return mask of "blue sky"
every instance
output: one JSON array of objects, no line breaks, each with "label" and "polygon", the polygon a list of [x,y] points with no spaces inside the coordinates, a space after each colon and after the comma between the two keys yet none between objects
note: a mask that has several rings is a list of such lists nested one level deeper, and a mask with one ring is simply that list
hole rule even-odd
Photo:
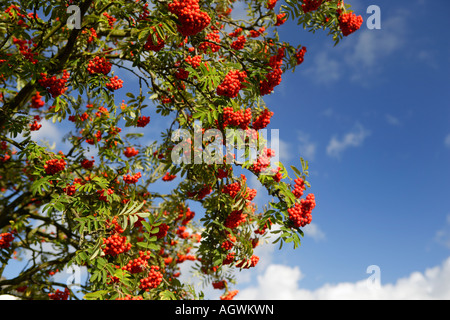
[{"label": "blue sky", "polygon": [[[450,119],[449,98],[450,44],[447,32],[450,22],[446,16],[450,5],[447,1],[349,1],[356,13],[362,15],[365,22],[360,30],[346,38],[335,47],[330,39],[319,33],[309,35],[292,23],[284,24],[279,33],[293,43],[300,43],[308,48],[304,63],[292,74],[284,75],[282,83],[266,101],[275,113],[270,128],[279,128],[282,142],[281,158],[299,167],[299,155],[310,161],[310,180],[317,204],[313,212],[313,225],[307,233],[300,248],[296,250],[286,247],[280,251],[267,249],[270,262],[263,264],[239,286],[242,298],[356,298],[360,297],[421,298],[450,298],[450,199]],[[366,8],[373,3],[381,8],[381,29],[368,30]],[[370,265],[378,265],[381,285],[376,293],[363,285],[372,274],[366,272]]]},{"label": "blue sky", "polygon": [[[333,41],[323,32],[309,34],[292,22],[288,22],[279,29],[281,38],[294,44],[301,44],[307,47],[304,63],[293,73],[285,74],[281,85],[265,100],[275,114],[268,129],[280,129],[280,156],[285,165],[300,166],[300,155],[309,161],[311,190],[316,196],[317,207],[313,210],[313,223],[306,228],[301,247],[295,250],[287,244],[280,252],[277,245],[262,245],[256,249],[261,259],[256,268],[240,272],[237,276],[239,283],[235,288],[241,290],[236,299],[283,299],[372,298],[405,299],[450,298],[450,86],[450,44],[447,32],[450,22],[447,16],[450,6],[447,0],[422,1],[352,0],[353,9],[365,19],[360,30],[333,47]],[[366,27],[367,7],[373,4],[381,8],[381,30],[371,30]],[[159,134],[167,122],[159,119],[149,110],[152,120],[145,133]],[[379,268],[380,286],[375,288],[366,282],[371,275],[366,269],[373,264]],[[254,178],[249,184],[260,191],[256,200],[260,206],[269,200]],[[42,137],[56,137],[59,129],[50,124],[38,134]],[[220,293],[207,288],[207,298],[217,299]]]}]

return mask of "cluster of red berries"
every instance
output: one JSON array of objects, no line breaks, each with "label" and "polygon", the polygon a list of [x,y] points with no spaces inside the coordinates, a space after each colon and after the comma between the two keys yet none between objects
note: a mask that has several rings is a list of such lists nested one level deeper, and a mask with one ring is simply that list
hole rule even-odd
[{"label": "cluster of red berries", "polygon": [[259,37],[261,34],[265,32],[265,27],[262,27],[257,30],[250,30],[250,35],[249,33],[248,37],[255,38]]},{"label": "cluster of red berries", "polygon": [[51,175],[53,175],[65,169],[66,164],[67,164],[65,160],[63,159],[49,159],[51,160],[47,160],[45,165],[44,166],[44,167],[46,174]]},{"label": "cluster of red berries", "polygon": [[229,177],[228,176],[229,172],[228,168],[224,167],[226,168],[218,168],[217,173],[217,179],[221,179]]},{"label": "cluster of red berries", "polygon": [[162,178],[163,181],[171,181],[175,179],[176,177],[176,175],[172,175],[168,172],[166,172],[166,173]]},{"label": "cluster of red berries", "polygon": [[87,67],[87,71],[91,74],[100,73],[106,75],[111,71],[112,63],[109,61],[104,57],[95,56],[94,59],[90,60]]},{"label": "cluster of red berries", "polygon": [[1,233],[0,236],[0,249],[5,249],[10,247],[13,240],[14,240],[14,236],[12,232],[8,232],[4,233]]},{"label": "cluster of red berries", "polygon": [[93,160],[83,159],[81,163],[81,166],[85,169],[91,169],[93,167],[95,160]]},{"label": "cluster of red berries", "polygon": [[101,117],[103,115],[107,115],[105,116],[109,117],[109,113],[108,109],[102,106],[101,106],[97,109],[99,110],[95,113],[96,117]]},{"label": "cluster of red berries", "polygon": [[218,281],[212,282],[212,285],[214,289],[218,289],[220,290],[224,289],[226,284],[226,280],[220,280],[222,281]]},{"label": "cluster of red berries", "polygon": [[200,66],[201,60],[202,60],[202,56],[201,55],[197,55],[195,56],[187,56],[185,59],[186,63],[190,64],[194,69]]},{"label": "cluster of red berries", "polygon": [[222,191],[222,193],[230,194],[231,198],[235,198],[238,193],[239,193],[241,189],[241,185],[240,182],[236,182],[223,186]]},{"label": "cluster of red berries", "polygon": [[158,226],[158,232],[155,234],[154,235],[159,239],[163,238],[167,235],[169,227],[167,224],[163,223]]},{"label": "cluster of red berries", "polygon": [[190,235],[186,228],[186,226],[179,226],[177,229],[176,234],[182,239],[187,239]]},{"label": "cluster of red berries", "polygon": [[60,291],[58,288],[54,293],[49,293],[48,296],[51,300],[67,300],[70,294],[70,292],[68,288],[65,288],[64,291]]},{"label": "cluster of red berries", "polygon": [[203,187],[196,191],[188,191],[187,194],[188,197],[194,198],[198,200],[202,200],[203,199],[209,194],[213,191],[212,190],[211,186],[204,185]]},{"label": "cluster of red berries", "polygon": [[229,252],[226,257],[222,262],[223,265],[228,265],[234,262],[236,257],[236,253],[234,252]]},{"label": "cluster of red berries", "polygon": [[211,19],[207,13],[200,10],[199,1],[197,0],[175,0],[168,5],[169,12],[176,15],[180,24],[178,27],[178,31],[184,36],[191,36],[197,34],[207,27],[210,23]]},{"label": "cluster of red berries", "polygon": [[90,43],[94,41],[94,39],[98,38],[98,36],[95,29],[94,28],[90,28],[89,31],[85,30],[82,30],[82,33],[85,34],[89,32],[89,36],[87,42],[88,43]]},{"label": "cluster of red berries", "polygon": [[122,297],[117,298],[116,300],[143,300],[143,297],[141,296],[133,296],[128,294]]},{"label": "cluster of red berries", "polygon": [[139,251],[139,257],[129,261],[126,265],[122,267],[122,269],[127,271],[132,274],[137,273],[139,273],[145,270],[145,269],[148,265],[148,261],[150,258],[150,251]]},{"label": "cluster of red berries", "polygon": [[[160,51],[165,45],[165,42],[156,31],[156,28],[154,27],[151,28],[152,31],[148,37],[145,44],[144,45],[144,50],[150,50],[156,52]],[[154,36],[156,39],[156,44],[154,41]]]},{"label": "cluster of red berries", "polygon": [[246,260],[243,260],[235,265],[239,268],[243,268],[247,269],[253,267],[255,267],[259,260],[259,257],[253,254],[251,258]]},{"label": "cluster of red berries", "polygon": [[98,130],[96,134],[91,138],[87,138],[86,141],[89,144],[94,145],[96,141],[97,142],[101,141],[102,135],[102,131]]},{"label": "cluster of red berries", "polygon": [[289,217],[295,227],[303,227],[308,224],[311,223],[312,219],[311,213],[315,206],[316,205],[314,195],[310,194],[304,199],[300,199],[300,203],[296,203],[294,207],[288,209]]},{"label": "cluster of red berries", "polygon": [[233,248],[234,244],[236,241],[236,237],[235,237],[230,234],[227,235],[228,239],[221,243],[221,248],[228,251],[229,250],[232,248]]},{"label": "cluster of red berries", "polygon": [[183,80],[187,79],[189,75],[189,71],[185,70],[186,69],[179,67],[181,68],[178,68],[176,73],[174,75],[177,79],[182,80]]},{"label": "cluster of red berries", "polygon": [[236,50],[240,50],[244,48],[246,41],[247,41],[245,36],[243,35],[239,36],[236,40],[231,43],[231,48]]},{"label": "cluster of red berries", "polygon": [[70,76],[70,74],[65,70],[63,70],[63,74],[61,78],[58,79],[56,76],[53,76],[48,78],[46,73],[40,73],[41,79],[38,80],[38,83],[48,91],[51,95],[54,98],[62,94],[67,90],[66,85],[67,82]]},{"label": "cluster of red berries", "polygon": [[[111,222],[114,226],[114,232],[117,233],[123,233],[124,231],[119,222],[117,216],[115,216]],[[106,221],[109,222],[109,220]]]},{"label": "cluster of red berries", "polygon": [[268,227],[272,225],[272,223],[270,219],[268,219],[266,223],[262,226],[261,226],[253,232],[256,234],[263,235],[266,231]]},{"label": "cluster of red berries", "polygon": [[236,28],[234,31],[228,34],[229,37],[237,37],[242,33],[243,29],[241,28]]},{"label": "cluster of red berries", "polygon": [[356,16],[354,13],[350,12],[348,13],[344,13],[340,15],[338,19],[339,23],[339,26],[344,36],[347,36],[356,31],[359,29],[363,22],[363,20],[361,16]]},{"label": "cluster of red berries", "polygon": [[274,113],[271,111],[267,109],[266,109],[254,120],[252,125],[253,129],[258,130],[265,128],[269,123],[270,125],[270,120]]},{"label": "cluster of red berries", "polygon": [[67,187],[62,190],[69,196],[73,196],[76,192],[76,186],[74,185],[67,185]]},{"label": "cluster of red berries", "polygon": [[180,207],[180,211],[178,215],[177,220],[182,220],[182,225],[186,225],[195,217],[195,213],[196,212],[192,211],[189,207],[185,209],[181,208]]},{"label": "cluster of red berries", "polygon": [[105,85],[109,90],[114,91],[119,89],[123,87],[123,80],[119,79],[118,76],[115,76],[111,78],[110,77],[109,82],[108,81]]},{"label": "cluster of red berries", "polygon": [[278,50],[277,56],[276,54],[270,58],[268,66],[270,67],[271,71],[266,75],[266,79],[260,81],[260,95],[266,95],[272,92],[275,86],[279,85],[281,82],[281,78],[282,72],[281,67],[285,53],[285,48],[283,47]]},{"label": "cluster of red berries", "polygon": [[214,31],[209,33],[205,36],[205,40],[208,40],[203,42],[198,46],[198,51],[206,53],[209,49],[214,53],[219,51],[220,47],[219,43],[221,42],[220,36],[218,30],[214,30]]},{"label": "cluster of red berries", "polygon": [[161,282],[162,282],[163,276],[158,270],[161,269],[157,266],[151,266],[150,272],[149,273],[147,277],[140,280],[140,283],[139,288],[148,291],[151,289],[158,287]]},{"label": "cluster of red berries", "polygon": [[247,201],[251,201],[255,198],[257,194],[257,190],[256,189],[252,189],[247,187],[247,189],[244,195],[244,197]]},{"label": "cluster of red berries", "polygon": [[307,50],[304,46],[296,52],[295,55],[297,65],[300,65],[304,60],[304,56]]},{"label": "cluster of red berries", "polygon": [[220,296],[220,299],[223,300],[232,300],[239,292],[239,290],[232,290],[234,291],[229,291],[224,295]]},{"label": "cluster of red berries", "polygon": [[233,98],[237,97],[240,90],[244,87],[243,83],[247,75],[245,71],[232,70],[227,73],[222,83],[218,86],[216,91],[218,95]]},{"label": "cluster of red berries", "polygon": [[266,5],[267,9],[271,10],[274,9],[275,6],[277,2],[277,0],[268,0],[267,4]]},{"label": "cluster of red berries", "polygon": [[323,1],[324,0],[303,0],[303,4],[301,6],[303,10],[304,13],[317,10],[321,5]]},{"label": "cluster of red berries", "polygon": [[26,16],[20,12],[20,7],[16,5],[12,4],[4,11],[4,12],[8,14],[11,17],[9,18],[14,18],[14,14],[15,15],[22,18]]},{"label": "cluster of red berries", "polygon": [[270,164],[270,158],[274,157],[276,152],[272,149],[264,147],[264,148],[260,153],[258,157],[256,162],[252,164],[251,169],[254,173],[260,173],[264,171]]},{"label": "cluster of red berries", "polygon": [[137,123],[137,127],[145,127],[150,121],[150,117],[148,116],[140,116],[138,119]]},{"label": "cluster of red berries", "polygon": [[298,178],[294,180],[295,184],[294,189],[292,192],[297,199],[301,197],[303,194],[304,190],[306,190],[306,188],[304,180],[300,178]]},{"label": "cluster of red berries", "polygon": [[115,23],[117,19],[108,14],[109,13],[104,12],[103,15],[104,16],[107,18],[109,26],[111,27],[111,30],[114,26],[114,22]]},{"label": "cluster of red berries", "polygon": [[242,210],[234,210],[229,214],[224,223],[224,226],[231,229],[237,228],[238,226],[246,221],[247,214],[244,214]]},{"label": "cluster of red berries", "polygon": [[42,96],[41,96],[39,91],[36,91],[35,96],[34,94],[31,100],[31,107],[35,109],[38,109],[44,106],[45,102],[42,100]]},{"label": "cluster of red berries", "polygon": [[131,248],[131,243],[127,243],[127,237],[125,236],[120,236],[119,234],[115,234],[103,240],[105,247],[102,249],[106,256],[107,255],[115,256],[125,252],[128,252]]},{"label": "cluster of red berries", "polygon": [[135,174],[131,176],[132,175],[124,175],[123,178],[124,182],[128,184],[133,184],[137,183],[140,177],[142,177],[142,174],[139,172]]},{"label": "cluster of red berries", "polygon": [[42,126],[43,125],[37,122],[39,121],[35,120],[33,123],[29,124],[30,130],[31,131],[38,131]]},{"label": "cluster of red berries", "polygon": [[316,205],[315,198],[314,194],[308,194],[305,199],[301,199],[301,203],[303,211],[307,212],[311,212],[315,207]]},{"label": "cluster of red berries", "polygon": [[106,194],[105,195],[105,191],[104,189],[96,191],[99,196],[99,200],[106,202],[108,202],[107,195],[110,195],[114,193],[114,191],[110,188],[106,190]]},{"label": "cluster of red berries", "polygon": [[285,23],[287,19],[287,18],[285,13],[281,13],[276,16],[277,20],[276,21],[275,26],[279,26]]},{"label": "cluster of red berries", "polygon": [[39,54],[36,52],[32,52],[31,44],[32,46],[32,43],[34,47],[38,45],[33,43],[31,40],[21,40],[17,38],[13,37],[13,42],[18,48],[20,52],[25,59],[29,61],[33,64],[35,64],[39,61],[34,58]]},{"label": "cluster of red berries", "polygon": [[225,107],[223,111],[223,128],[230,126],[235,127],[239,126],[240,128],[244,130],[248,129],[248,125],[249,126],[252,119],[252,113],[250,108],[248,108],[244,111],[240,110],[236,111],[234,111],[232,107]]},{"label": "cluster of red berries", "polygon": [[139,153],[139,150],[136,150],[134,147],[130,148],[132,147],[127,147],[124,152],[124,155],[129,158],[135,156]]}]

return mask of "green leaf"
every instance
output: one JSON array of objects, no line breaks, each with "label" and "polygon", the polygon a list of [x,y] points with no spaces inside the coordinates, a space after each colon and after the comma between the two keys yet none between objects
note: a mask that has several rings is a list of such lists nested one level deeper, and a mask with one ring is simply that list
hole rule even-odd
[{"label": "green leaf", "polygon": [[297,168],[291,165],[292,166],[290,166],[297,178],[302,178],[303,175],[302,174]]},{"label": "green leaf", "polygon": [[84,299],[89,300],[94,300],[101,299],[101,297],[109,291],[106,290],[99,290],[99,291],[88,293],[83,297]]}]

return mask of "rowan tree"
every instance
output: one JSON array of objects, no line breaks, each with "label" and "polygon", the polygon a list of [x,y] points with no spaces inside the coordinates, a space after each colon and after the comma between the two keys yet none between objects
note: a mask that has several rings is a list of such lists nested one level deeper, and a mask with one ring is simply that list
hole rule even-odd
[{"label": "rowan tree", "polygon": [[[206,284],[223,291],[222,300],[235,297],[233,270],[252,268],[259,262],[253,248],[270,235],[280,244],[291,243],[297,248],[303,235],[301,228],[311,222],[311,213],[316,204],[314,194],[308,192],[308,163],[301,158],[301,169],[271,163],[275,151],[265,146],[261,131],[269,126],[271,117],[276,116],[264,100],[281,82],[283,73],[300,67],[306,55],[306,44],[284,42],[277,33],[290,18],[308,31],[327,30],[335,43],[357,30],[362,22],[342,0],[246,0],[239,3],[228,0],[18,0],[0,3],[0,177],[0,242],[1,276],[11,259],[24,259],[26,264],[16,277],[0,279],[0,293],[15,295],[23,299],[79,299],[66,284],[55,281],[54,273],[75,265],[86,270],[88,276],[81,286],[84,299],[198,299],[203,295],[180,280],[180,265],[187,260],[192,261],[194,271]],[[61,139],[70,147],[64,152],[33,138],[33,134],[51,121],[66,133]],[[152,125],[149,109],[172,122],[152,144],[143,138],[142,128]],[[255,205],[256,190],[247,187],[247,178],[254,174],[273,199],[262,209]],[[246,133],[243,139],[233,135],[234,150],[245,150],[245,162],[220,152],[231,133]],[[251,159],[249,148],[253,138],[261,142],[257,159]],[[243,3],[246,8],[246,19],[236,19],[232,10]],[[168,193],[161,193],[156,184],[177,181]],[[130,76],[136,80],[137,86],[126,86]],[[197,203],[203,210],[194,212],[191,203]],[[206,135],[198,142],[195,137],[198,132]],[[202,161],[193,161],[199,153]],[[189,137],[177,136],[181,131]]]}]

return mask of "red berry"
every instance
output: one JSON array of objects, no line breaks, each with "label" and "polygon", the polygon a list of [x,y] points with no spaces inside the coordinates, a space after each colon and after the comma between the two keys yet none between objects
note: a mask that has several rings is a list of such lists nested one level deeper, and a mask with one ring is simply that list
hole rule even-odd
[{"label": "red berry", "polygon": [[163,276],[158,270],[161,269],[157,266],[151,266],[150,272],[149,273],[147,277],[140,280],[140,283],[139,288],[148,291],[151,289],[158,287],[161,282],[162,282]]},{"label": "red berry", "polygon": [[218,95],[233,98],[237,97],[239,91],[245,86],[242,84],[247,76],[245,71],[231,70],[225,77],[222,83],[217,87],[216,91]]},{"label": "red berry", "polygon": [[103,57],[96,56],[93,60],[89,61],[87,69],[90,74],[101,73],[105,75],[106,75],[110,72],[112,65],[112,63],[107,60]]},{"label": "red berry", "polygon": [[354,13],[350,12],[348,13],[344,13],[340,15],[338,19],[340,28],[344,36],[347,36],[356,31],[359,29],[363,22],[363,20],[361,16],[356,16]]},{"label": "red berry", "polygon": [[190,36],[195,35],[200,32],[207,27],[210,23],[211,19],[207,13],[200,10],[198,0],[175,0],[168,5],[169,12],[175,14],[178,18],[180,25],[177,26],[179,32],[184,36]]},{"label": "red berry", "polygon": [[113,91],[117,90],[123,87],[123,80],[119,79],[118,76],[115,76],[111,78],[110,77],[109,82],[107,82],[105,86],[110,90]]},{"label": "red berry", "polygon": [[303,4],[301,5],[304,12],[305,13],[317,10],[321,5],[323,1],[324,0],[303,0]]}]

